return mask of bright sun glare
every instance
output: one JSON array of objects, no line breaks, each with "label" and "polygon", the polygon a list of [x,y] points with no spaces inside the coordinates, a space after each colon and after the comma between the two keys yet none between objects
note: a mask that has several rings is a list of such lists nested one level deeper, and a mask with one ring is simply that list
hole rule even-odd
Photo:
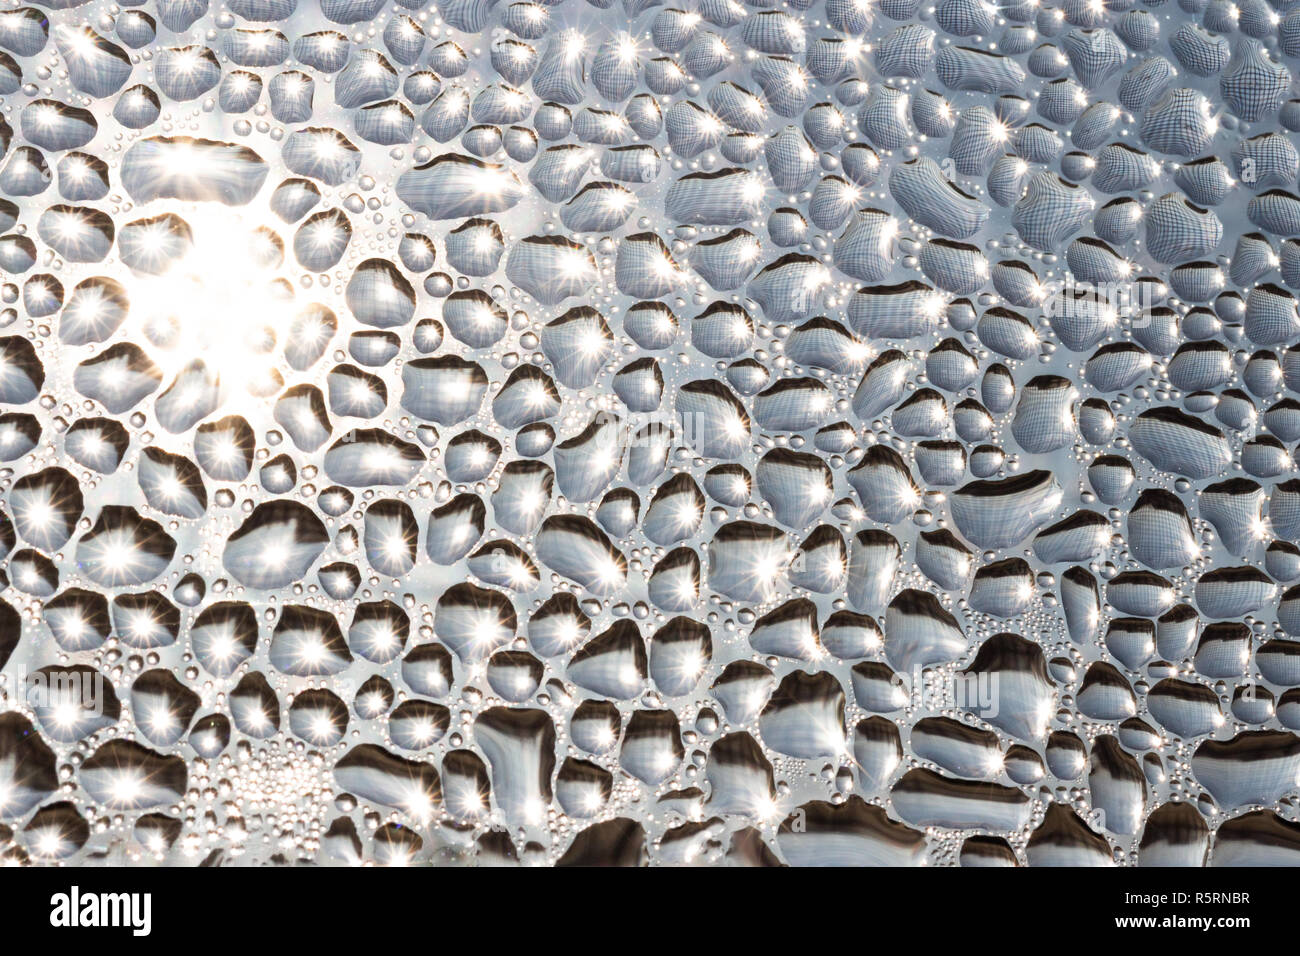
[{"label": "bright sun glare", "polygon": [[272,230],[251,226],[237,214],[223,208],[195,207],[180,214],[189,225],[192,240],[179,255],[170,254],[177,244],[160,225],[156,236],[146,233],[138,239],[141,253],[148,256],[151,243],[157,244],[160,274],[138,274],[130,290],[133,318],[151,347],[151,356],[169,383],[195,361],[201,361],[219,381],[222,407],[238,406],[274,395],[284,384],[275,362],[294,321],[295,305],[292,285],[278,274],[285,254],[282,240]]}]

